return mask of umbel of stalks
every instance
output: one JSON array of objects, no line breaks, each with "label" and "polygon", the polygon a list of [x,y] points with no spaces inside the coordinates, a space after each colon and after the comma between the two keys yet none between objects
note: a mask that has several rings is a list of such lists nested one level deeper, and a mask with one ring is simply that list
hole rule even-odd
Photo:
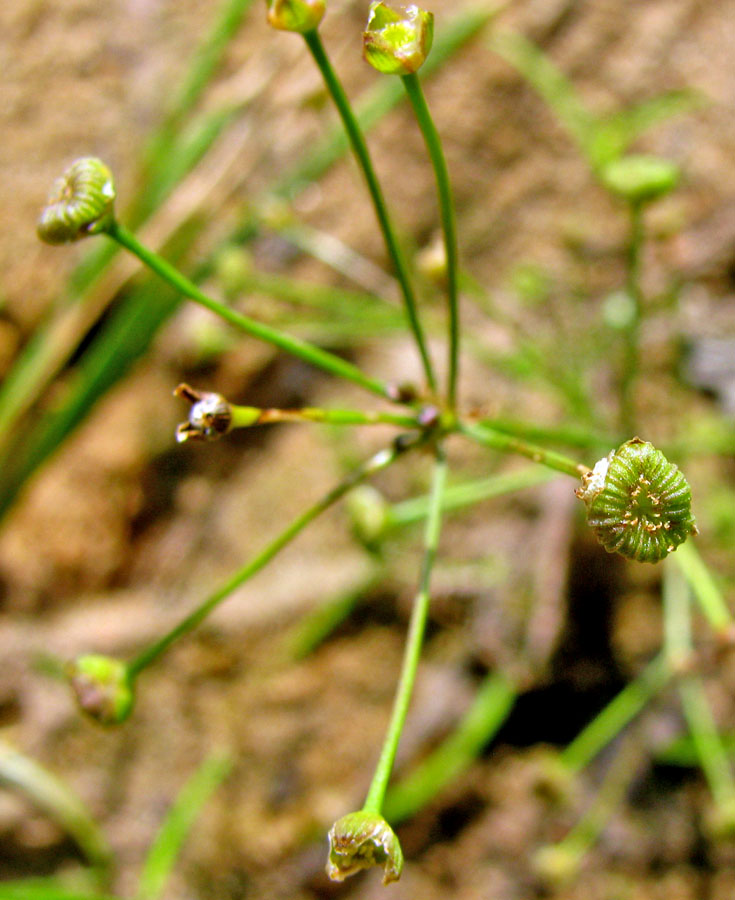
[{"label": "umbel of stalks", "polygon": [[105,230],[114,219],[115,186],[111,172],[101,160],[93,157],[86,157],[75,160],[53,184],[47,202],[38,220],[37,233],[41,240],[51,244],[58,244],[75,241],[87,236],[97,234]]},{"label": "umbel of stalks", "polygon": [[698,532],[691,510],[691,489],[682,472],[651,444],[636,437],[598,461],[591,472],[584,475],[582,487],[575,492],[586,505],[588,522],[603,545],[609,552],[617,552],[626,557],[644,562],[657,562],[665,558],[690,536]]},{"label": "umbel of stalks", "polygon": [[376,813],[362,810],[347,814],[335,822],[329,832],[329,853],[326,871],[331,880],[341,881],[362,869],[378,866],[383,867],[383,884],[399,880],[403,865],[403,854],[397,837],[384,818]]}]

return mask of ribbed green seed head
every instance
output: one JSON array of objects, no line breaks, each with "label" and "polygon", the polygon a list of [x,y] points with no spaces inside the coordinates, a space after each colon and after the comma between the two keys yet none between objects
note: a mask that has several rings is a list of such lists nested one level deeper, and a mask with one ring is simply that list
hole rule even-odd
[{"label": "ribbed green seed head", "polygon": [[104,231],[114,219],[115,186],[111,172],[103,162],[93,157],[85,157],[77,160],[54,182],[46,205],[42,211],[37,226],[37,232],[40,239],[47,243],[58,244],[74,241]]},{"label": "ribbed green seed head", "polygon": [[381,73],[403,75],[413,74],[419,69],[429,54],[433,41],[433,14],[413,5],[404,9],[396,10],[381,2],[373,2],[370,7],[369,17],[363,39],[365,59]]},{"label": "ribbed green seed head", "polygon": [[403,854],[397,837],[384,818],[378,814],[362,810],[345,815],[334,823],[328,834],[330,847],[326,870],[330,880],[341,881],[363,869],[379,865],[383,868],[383,884],[399,880],[403,865]]},{"label": "ribbed green seed head", "polygon": [[122,723],[129,717],[134,705],[134,690],[127,665],[120,660],[103,655],[88,654],[79,657],[68,666],[68,679],[80,709],[87,715],[101,725],[110,726]]},{"label": "ribbed green seed head", "polygon": [[621,198],[633,203],[651,202],[673,191],[679,183],[681,174],[677,165],[671,161],[650,155],[632,154],[610,162],[602,169],[601,178],[606,187]]},{"label": "ribbed green seed head", "polygon": [[304,34],[316,30],[324,16],[326,9],[325,0],[267,0],[267,21],[272,27],[281,30]]},{"label": "ribbed green seed head", "polygon": [[681,471],[650,443],[634,438],[598,462],[590,474],[583,476],[583,485],[576,493],[586,504],[588,522],[606,550],[643,562],[657,562],[665,558],[690,536],[698,532],[691,510],[691,488]]}]

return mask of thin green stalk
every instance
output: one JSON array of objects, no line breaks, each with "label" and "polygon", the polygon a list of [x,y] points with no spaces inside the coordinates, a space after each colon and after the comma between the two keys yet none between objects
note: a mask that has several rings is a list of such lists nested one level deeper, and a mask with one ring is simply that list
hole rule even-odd
[{"label": "thin green stalk", "polygon": [[449,409],[454,409],[456,405],[457,382],[459,355],[458,253],[455,210],[447,166],[440,138],[427,104],[418,75],[414,73],[402,76],[402,81],[412,106],[429,154],[435,175],[444,240],[446,263],[447,290],[449,307],[449,357],[447,397]]},{"label": "thin green stalk", "polygon": [[94,867],[98,882],[102,885],[107,885],[113,864],[112,852],[102,831],[81,800],[66,783],[35,761],[0,739],[0,787],[15,789],[58,824],[60,828],[73,838],[90,863]]},{"label": "thin green stalk", "polygon": [[438,546],[441,524],[441,501],[446,479],[447,465],[442,451],[438,449],[438,456],[433,473],[430,509],[425,532],[425,551],[418,591],[414,602],[400,676],[390,721],[377,766],[362,809],[380,814],[401,734],[404,726],[416,676],[428,614],[430,595],[430,578]]},{"label": "thin green stalk", "polygon": [[307,407],[299,409],[265,409],[229,404],[232,415],[232,428],[249,427],[256,425],[290,422],[310,422],[344,426],[377,425],[383,424],[395,426],[404,429],[417,429],[421,427],[416,417],[385,412],[375,412],[352,409],[328,409]]},{"label": "thin green stalk", "polygon": [[427,383],[432,392],[436,392],[436,380],[419,317],[416,300],[407,267],[394,230],[363,134],[347,97],[327,55],[318,32],[315,30],[304,34],[305,41],[319,69],[340,116],[359,166],[364,175],[389,256],[392,261],[401,290],[410,326],[419,351]]},{"label": "thin green stalk", "polygon": [[133,681],[144,668],[150,665],[180,638],[193,630],[223,601],[234,591],[262,569],[288,544],[315,519],[357,485],[373,474],[390,465],[403,453],[422,442],[423,438],[419,437],[412,441],[408,440],[396,441],[390,448],[380,451],[356,469],[346,478],[290,523],[283,531],[229,579],[167,633],[136,656],[128,665],[128,674]]},{"label": "thin green stalk", "polygon": [[205,804],[232,770],[232,760],[228,754],[213,754],[204,761],[183,787],[169,810],[147,854],[140,877],[136,900],[158,900],[164,891],[174,865],[182,848]]},{"label": "thin green stalk", "polygon": [[411,816],[426,805],[446,785],[467,768],[494,736],[513,708],[516,697],[516,687],[503,673],[494,672],[487,675],[479,689],[472,705],[454,732],[409,774],[390,789],[385,798],[384,817],[394,825]]},{"label": "thin green stalk", "polygon": [[629,244],[627,254],[627,276],[626,283],[627,293],[632,303],[631,318],[624,333],[625,342],[623,368],[621,375],[621,427],[625,434],[634,435],[636,431],[635,394],[640,365],[640,334],[643,315],[643,297],[641,285],[641,258],[644,238],[643,221],[643,204],[634,201],[630,206],[630,219],[631,227]]},{"label": "thin green stalk", "polygon": [[700,764],[708,783],[716,806],[722,817],[722,824],[728,826],[730,830],[735,826],[735,781],[727,751],[714,719],[701,679],[693,675],[687,675],[682,678],[679,688],[682,707]]},{"label": "thin green stalk", "polygon": [[686,579],[708,622],[715,631],[721,634],[727,634],[732,629],[734,622],[733,616],[709,569],[702,559],[694,543],[690,540],[679,546],[676,553],[671,557]]},{"label": "thin green stalk", "polygon": [[564,881],[576,874],[583,857],[597,841],[615,810],[620,804],[637,772],[641,751],[629,738],[617,752],[605,776],[599,791],[588,808],[574,826],[560,842],[542,847],[536,856],[536,864],[540,872],[554,881]]},{"label": "thin green stalk", "polygon": [[389,391],[385,384],[367,376],[355,366],[337,356],[308,343],[295,338],[241,314],[204,294],[196,285],[156,253],[143,245],[134,234],[118,223],[114,221],[107,232],[110,237],[133,254],[171,286],[185,296],[208,309],[243,331],[332,374],[346,379],[383,398],[390,399]]},{"label": "thin green stalk", "polygon": [[602,751],[645,706],[654,697],[665,687],[672,674],[666,654],[661,653],[603,709],[564,750],[561,755],[562,762],[572,772],[578,772],[584,769],[598,753]]},{"label": "thin green stalk", "polygon": [[504,452],[518,454],[526,457],[541,465],[574,477],[579,478],[590,471],[586,465],[578,463],[568,457],[495,430],[484,424],[459,422],[456,429],[469,438],[484,446]]},{"label": "thin green stalk", "polygon": [[[528,467],[518,471],[500,474],[459,484],[448,486],[444,492],[442,502],[442,512],[448,512],[474,505],[479,502],[543,483],[555,477],[552,473],[541,468]],[[419,496],[395,504],[387,510],[387,528],[392,529],[406,526],[425,519],[428,514],[430,503],[430,496]]]},{"label": "thin green stalk", "polygon": [[693,651],[691,614],[689,588],[681,571],[667,565],[664,574],[663,598],[664,602],[665,645],[670,667],[674,670],[684,672],[678,686],[682,707],[700,764],[711,790],[714,801],[725,823],[731,826],[735,821],[735,783],[726,748],[717,727],[701,678],[685,669]]}]

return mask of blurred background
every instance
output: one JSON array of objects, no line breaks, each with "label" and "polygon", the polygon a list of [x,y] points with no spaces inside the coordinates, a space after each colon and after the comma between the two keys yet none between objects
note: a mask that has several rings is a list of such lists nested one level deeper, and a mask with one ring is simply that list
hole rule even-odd
[{"label": "blurred background", "polygon": [[[0,252],[0,786],[0,879],[71,875],[90,859],[32,775],[16,780],[11,748],[52,772],[86,804],[115,858],[110,891],[133,898],[146,852],[183,783],[212,752],[229,754],[233,769],[200,814],[161,897],[221,900],[383,895],[377,872],[332,886],[323,871],[328,825],[363,801],[387,721],[420,559],[420,524],[365,539],[349,506],[335,507],[141,679],[134,716],[122,728],[104,731],[81,717],[57,674],[61,662],[85,651],[131,656],[191,608],[393,432],[381,428],[351,432],[291,425],[237,432],[212,445],[176,445],[173,431],[188,411],[171,393],[181,380],[253,406],[375,406],[373,399],[229,330],[107,250],[104,238],[58,249],[38,242],[34,226],[52,180],[79,155],[101,156],[116,175],[119,217],[216,296],[249,314],[338,351],[389,382],[421,379],[417,356],[391,303],[397,296],[358,170],[331,138],[338,122],[300,37],[269,30],[261,3],[152,0],[15,0],[0,7],[0,202],[8,212]],[[548,96],[497,34],[521,33],[569,78],[579,102],[601,121],[651,102],[631,148],[672,160],[683,172],[679,189],[647,209],[642,281],[647,303],[637,410],[639,435],[670,448],[692,483],[702,551],[732,606],[735,532],[735,166],[735,3],[691,0],[513,0],[501,9],[435,2],[437,63],[424,82],[453,178],[465,280],[462,406],[486,416],[566,429],[558,445],[590,466],[618,441],[615,387],[629,226],[626,206],[601,186],[574,128],[574,102],[561,90]],[[513,708],[452,781],[420,805],[398,829],[408,863],[391,897],[725,900],[735,891],[735,843],[721,826],[696,755],[675,741],[687,732],[675,690],[660,692],[637,722],[573,779],[557,778],[556,755],[662,648],[662,567],[630,564],[604,553],[585,530],[570,479],[560,477],[448,516],[436,573],[426,658],[397,763],[398,778],[452,734],[490,672],[503,672],[514,684]],[[393,80],[379,76],[360,59],[367,3],[330,2],[321,33],[349,95],[372,116],[368,143],[420,282],[433,351],[443,359],[443,301],[432,264],[439,235],[432,177],[419,134]],[[724,745],[735,736],[735,662],[696,621],[697,664]],[[544,865],[538,851],[561,840],[602,795],[603,822],[566,872]],[[524,465],[452,440],[449,451],[457,480],[515,473]],[[409,460],[376,481],[384,502],[395,504],[426,491],[430,463]],[[324,606],[341,612],[322,636],[303,629]]]}]

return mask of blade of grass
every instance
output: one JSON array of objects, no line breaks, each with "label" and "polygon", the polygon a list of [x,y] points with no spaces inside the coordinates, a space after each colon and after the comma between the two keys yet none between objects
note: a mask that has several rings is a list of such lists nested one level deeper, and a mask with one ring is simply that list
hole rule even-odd
[{"label": "blade of grass", "polygon": [[[183,140],[177,140],[178,133],[223,59],[225,51],[253,0],[225,0],[213,27],[198,49],[170,111],[149,142],[142,165],[138,191],[130,204],[126,218],[136,227],[145,220],[204,155],[231,120],[236,110],[229,108],[218,110],[202,119]],[[115,245],[105,243],[93,248],[80,262],[72,275],[66,292],[51,317],[32,337],[0,387],[0,448],[4,436],[12,433],[16,422],[36,401],[44,387],[72,353],[75,343],[91,323],[89,312],[83,309],[89,291],[116,255]]]},{"label": "blade of grass", "polygon": [[112,863],[112,853],[102,832],[81,800],[66,783],[34,760],[17,750],[5,741],[0,740],[0,784],[18,791],[59,825],[63,831],[72,837],[96,871],[98,878],[102,881],[108,876]]},{"label": "blade of grass", "polygon": [[13,881],[0,882],[0,900],[120,900],[120,898],[105,894],[93,893],[66,887],[57,878],[30,878]]},{"label": "blade of grass", "polygon": [[158,900],[164,888],[183,845],[207,801],[231,771],[232,762],[229,756],[213,755],[206,760],[184,786],[168,812],[146,857],[141,874],[136,900]]}]

